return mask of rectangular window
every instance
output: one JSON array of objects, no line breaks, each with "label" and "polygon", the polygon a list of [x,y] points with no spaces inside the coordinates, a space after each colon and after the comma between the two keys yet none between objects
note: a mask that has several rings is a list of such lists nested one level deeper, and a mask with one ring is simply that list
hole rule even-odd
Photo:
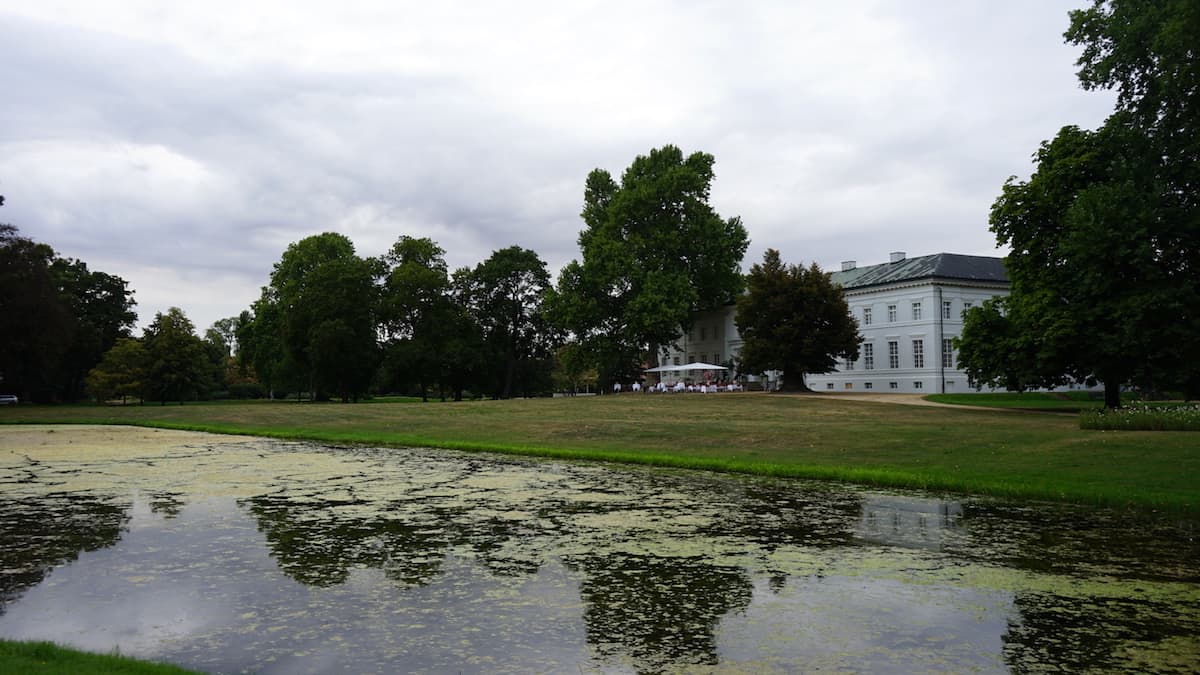
[{"label": "rectangular window", "polygon": [[700,362],[707,362],[707,354],[701,353],[700,356]]},{"label": "rectangular window", "polygon": [[834,383],[830,382],[831,383],[827,383],[826,389],[829,390],[833,390],[835,387]]},{"label": "rectangular window", "polygon": [[855,361],[851,359],[847,358],[843,360],[844,362],[843,370],[848,371],[853,371],[855,367]]},{"label": "rectangular window", "polygon": [[846,390],[852,390],[853,388],[853,383],[847,382],[844,386]]},{"label": "rectangular window", "polygon": [[895,322],[897,319],[897,305],[887,305],[888,318],[888,322]]},{"label": "rectangular window", "polygon": [[912,302],[912,320],[917,321],[921,320],[921,302]]},{"label": "rectangular window", "polygon": [[696,361],[694,353],[689,353],[688,356],[688,361],[689,363],[693,363]]},{"label": "rectangular window", "polygon": [[973,307],[973,303],[964,301],[963,306],[962,314],[964,315]]},{"label": "rectangular window", "polygon": [[713,357],[713,363],[717,365],[720,365],[720,357],[719,352],[714,352]]},{"label": "rectangular window", "polygon": [[894,369],[898,369],[900,366],[899,360],[898,341],[888,341],[888,350],[889,368]]},{"label": "rectangular window", "polygon": [[942,339],[942,368],[954,368],[954,361],[953,344],[952,339]]},{"label": "rectangular window", "polygon": [[701,327],[700,332],[700,337],[701,341],[707,340],[707,327]]},{"label": "rectangular window", "polygon": [[673,358],[673,365],[675,366],[679,366],[680,364],[680,357],[676,356],[674,357]]},{"label": "rectangular window", "polygon": [[868,389],[868,390],[873,388],[873,383],[869,382],[865,382],[867,383],[864,383],[864,389]]},{"label": "rectangular window", "polygon": [[889,382],[889,389],[894,390],[898,390],[898,382]]},{"label": "rectangular window", "polygon": [[870,370],[874,369],[874,363],[873,344],[868,343],[863,345],[864,367],[866,370]]},{"label": "rectangular window", "polygon": [[913,354],[913,368],[924,368],[924,359],[923,340],[913,340],[912,344]]},{"label": "rectangular window", "polygon": [[921,381],[916,381],[913,383],[914,389],[923,389],[923,382]]},{"label": "rectangular window", "polygon": [[951,319],[952,313],[952,301],[943,301],[942,306],[942,319]]},{"label": "rectangular window", "polygon": [[872,310],[869,306],[863,309],[863,319],[864,325],[872,325]]}]

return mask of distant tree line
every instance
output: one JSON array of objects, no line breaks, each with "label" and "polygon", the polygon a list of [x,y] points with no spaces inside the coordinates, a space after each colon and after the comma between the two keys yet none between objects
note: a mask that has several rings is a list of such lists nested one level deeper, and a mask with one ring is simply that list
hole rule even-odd
[{"label": "distant tree line", "polygon": [[[841,293],[818,268],[788,268],[773,250],[751,273],[749,292],[739,266],[749,242],[739,218],[722,219],[708,204],[715,158],[700,151],[687,156],[670,144],[635,159],[618,181],[599,168],[587,176],[579,259],[567,264],[554,285],[544,261],[533,251],[516,246],[497,250],[481,263],[449,272],[443,249],[431,239],[402,236],[380,257],[360,257],[348,237],[328,231],[288,245],[251,308],[216,323],[201,336],[178,307],[156,315],[141,337],[132,337],[134,300],[123,279],[88,271],[83,262],[57,259],[50,248],[16,236],[15,228],[4,229],[4,313],[22,320],[4,323],[3,384],[37,400],[77,400],[87,395],[101,401],[178,402],[225,396],[355,401],[378,393],[443,399],[528,397],[634,380],[689,329],[695,312],[738,302],[750,309],[739,313],[750,349],[742,371],[783,370],[788,381],[802,386],[804,373],[832,369],[834,357],[856,350],[857,331]],[[810,335],[801,345],[786,342],[792,335]],[[835,328],[806,332],[817,323]]]},{"label": "distant tree line", "polygon": [[128,338],[135,321],[133,293],[120,277],[89,269],[83,261],[60,257],[50,246],[22,237],[15,226],[0,223],[0,390],[33,401],[78,401],[86,396],[85,379],[90,369],[121,339]]},{"label": "distant tree line", "polygon": [[467,393],[495,398],[544,395],[552,392],[553,355],[561,334],[544,319],[541,302],[551,282],[545,263],[532,251],[515,246],[499,250],[475,267],[448,272],[443,249],[430,239],[402,236],[381,258],[359,258],[351,241],[337,233],[322,233],[289,245],[257,301],[234,321],[239,363],[273,396],[280,392],[298,392],[312,397],[356,401],[372,391],[461,400]]}]

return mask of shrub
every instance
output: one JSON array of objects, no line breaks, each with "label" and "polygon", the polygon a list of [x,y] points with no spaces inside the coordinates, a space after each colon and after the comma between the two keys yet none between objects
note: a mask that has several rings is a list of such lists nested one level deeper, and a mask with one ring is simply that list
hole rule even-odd
[{"label": "shrub", "polygon": [[1196,431],[1200,431],[1200,405],[1161,405],[1142,404],[1115,409],[1088,410],[1081,413],[1080,424],[1081,429],[1109,430]]}]

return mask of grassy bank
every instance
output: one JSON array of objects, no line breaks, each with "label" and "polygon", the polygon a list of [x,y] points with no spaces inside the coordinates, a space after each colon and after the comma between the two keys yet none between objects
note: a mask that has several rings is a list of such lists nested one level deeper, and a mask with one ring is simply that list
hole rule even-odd
[{"label": "grassy bank", "polygon": [[1103,407],[1103,397],[1093,395],[1087,391],[1055,393],[1035,392],[1010,392],[947,394],[934,394],[926,396],[926,400],[944,404],[989,407],[1068,412],[1079,412],[1085,410],[1099,409]]},{"label": "grassy bank", "polygon": [[0,410],[0,422],[135,424],[193,430],[388,446],[413,445],[615,461],[781,476],[811,477],[883,485],[1191,511],[1200,510],[1200,457],[1195,435],[1184,432],[1110,432],[1079,430],[1076,416],[915,406],[798,396],[751,394],[715,395],[629,395],[617,396],[421,404],[408,403],[365,405],[277,403],[110,407],[21,407]]},{"label": "grassy bank", "polygon": [[62,647],[48,642],[27,642],[0,640],[0,675],[57,674],[86,675],[188,675],[196,672],[169,665],[152,663],[115,655],[90,653]]}]

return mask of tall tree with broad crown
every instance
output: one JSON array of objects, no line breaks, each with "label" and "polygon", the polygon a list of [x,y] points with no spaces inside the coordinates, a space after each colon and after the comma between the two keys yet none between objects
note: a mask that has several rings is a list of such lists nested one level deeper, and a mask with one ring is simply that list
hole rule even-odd
[{"label": "tall tree with broad crown", "polygon": [[437,386],[443,398],[448,390],[456,400],[461,399],[465,388],[475,378],[482,350],[482,339],[477,325],[465,308],[454,301],[443,249],[430,239],[402,236],[381,261],[386,268],[382,302],[383,332],[385,337],[384,378],[393,387],[415,386],[425,401],[433,384]]},{"label": "tall tree with broad crown", "polygon": [[550,276],[545,264],[534,251],[513,246],[495,251],[489,258],[471,270],[463,269],[456,272],[453,278],[454,294],[479,324],[486,347],[486,358],[481,366],[484,390],[494,398],[508,398],[518,394],[524,395],[549,388],[553,350],[557,343],[557,333],[547,324],[542,310],[543,298],[551,286]]},{"label": "tall tree with broad crown", "polygon": [[274,268],[266,299],[278,309],[280,336],[286,359],[295,370],[307,376],[307,389],[313,392],[334,392],[344,401],[356,400],[368,390],[377,355],[376,327],[377,291],[375,284],[376,269],[372,262],[358,257],[350,240],[341,234],[329,232],[309,237],[290,245]]},{"label": "tall tree with broad crown", "polygon": [[556,325],[573,334],[600,372],[601,385],[636,375],[643,361],[657,353],[657,346],[674,343],[691,323],[691,313],[729,303],[744,288],[740,265],[748,245],[748,235],[739,218],[722,219],[709,204],[714,156],[699,151],[685,157],[678,147],[666,145],[634,160],[617,183],[606,170],[596,169],[586,179],[582,216],[586,227],[579,236],[582,260],[569,263],[561,272],[557,287],[547,294],[548,313]]},{"label": "tall tree with broad crown", "polygon": [[778,250],[768,249],[764,254],[763,262],[753,265],[747,278],[748,292],[738,298],[735,320],[743,342],[739,358],[739,370],[745,373],[782,371],[784,389],[796,391],[808,390],[803,377],[808,373],[818,374],[834,371],[838,358],[857,359],[861,337],[842,290],[814,263],[808,268],[782,263]]},{"label": "tall tree with broad crown", "polygon": [[1009,178],[991,212],[991,226],[999,244],[1012,247],[1006,262],[1012,284],[1012,295],[968,313],[959,345],[961,362],[972,381],[1018,389],[1057,385],[1068,381],[1103,382],[1106,407],[1120,406],[1120,387],[1130,384],[1156,389],[1179,387],[1194,394],[1200,390],[1200,365],[1193,356],[1200,348],[1200,64],[1196,35],[1200,35],[1200,5],[1189,0],[1095,0],[1089,9],[1072,12],[1067,41],[1084,47],[1078,75],[1085,88],[1117,88],[1117,109],[1096,132],[1067,126],[1037,152],[1038,168],[1027,182]]},{"label": "tall tree with broad crown", "polygon": [[145,390],[148,397],[159,400],[163,406],[169,400],[175,400],[182,404],[185,398],[198,398],[209,381],[210,369],[203,341],[195,333],[194,325],[179,308],[172,307],[165,313],[157,313],[154,320],[144,331],[143,342],[146,357],[145,372]]}]

